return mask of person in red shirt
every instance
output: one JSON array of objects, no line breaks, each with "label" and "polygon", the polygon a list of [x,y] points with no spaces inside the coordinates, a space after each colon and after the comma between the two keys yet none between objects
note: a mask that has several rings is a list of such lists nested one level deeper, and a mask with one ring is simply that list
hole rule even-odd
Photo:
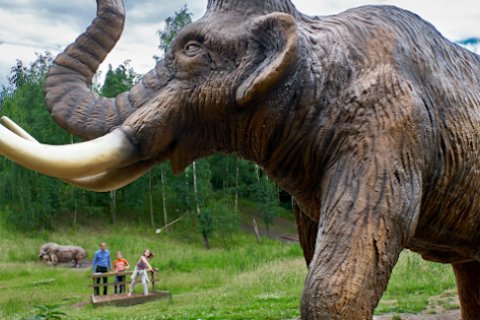
[{"label": "person in red shirt", "polygon": [[119,274],[115,276],[114,285],[114,293],[117,294],[117,288],[119,285],[119,289],[118,293],[121,294],[126,291],[125,290],[125,276],[123,272],[130,267],[130,266],[127,260],[122,257],[122,253],[119,251],[117,251],[116,256],[117,259],[113,262],[114,272]]}]

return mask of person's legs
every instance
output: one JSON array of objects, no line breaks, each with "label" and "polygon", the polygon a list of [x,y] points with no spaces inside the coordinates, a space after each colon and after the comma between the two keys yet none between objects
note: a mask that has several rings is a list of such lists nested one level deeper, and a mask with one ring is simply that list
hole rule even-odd
[{"label": "person's legs", "polygon": [[[118,284],[120,280],[120,276],[115,276],[114,281],[114,294],[117,294],[118,292]],[[120,294],[121,292],[121,287],[120,289]]]},{"label": "person's legs", "polygon": [[125,276],[119,276],[118,279],[120,283],[119,288],[119,293],[121,294],[125,292]]},{"label": "person's legs", "polygon": [[132,280],[130,286],[129,294],[127,295],[132,295],[134,291],[134,287],[136,282],[136,280],[138,273],[137,269],[135,268],[133,273],[132,276]]},{"label": "person's legs", "polygon": [[[105,267],[100,266],[96,266],[95,272],[98,273],[104,273],[108,271],[109,270]],[[95,295],[100,295],[100,293],[99,286],[95,288]],[[104,290],[103,291],[105,296],[107,293],[107,286],[104,286]],[[101,279],[100,277],[96,279],[96,284],[99,285],[100,283],[100,279]],[[107,282],[107,277],[103,277],[103,283],[106,284]]]},{"label": "person's legs", "polygon": [[[98,296],[99,294],[99,288],[98,286],[94,288],[94,295]],[[100,283],[100,278],[97,277],[96,280],[96,285],[99,285]]]},{"label": "person's legs", "polygon": [[148,272],[144,271],[142,273],[142,282],[144,289],[144,295],[148,295],[148,282],[147,273]]},{"label": "person's legs", "polygon": [[[104,283],[103,295],[107,295],[108,289],[108,285],[107,287],[108,281],[108,277],[103,277],[103,285]],[[105,271],[102,273],[106,273],[107,272],[105,267]]]}]

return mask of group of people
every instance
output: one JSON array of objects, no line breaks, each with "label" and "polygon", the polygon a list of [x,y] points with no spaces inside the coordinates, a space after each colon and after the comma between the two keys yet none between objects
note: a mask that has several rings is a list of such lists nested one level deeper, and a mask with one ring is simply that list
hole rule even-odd
[{"label": "group of people", "polygon": [[[130,264],[128,262],[122,255],[120,251],[116,251],[116,259],[113,263],[113,270],[112,267],[110,253],[105,242],[101,242],[99,248],[96,252],[92,264],[92,272],[96,274],[108,272],[112,270],[116,273],[114,283],[114,294],[121,294],[125,292],[125,276],[123,273],[130,268]],[[153,257],[153,253],[149,249],[145,249],[135,266],[128,295],[130,296],[133,294],[135,283],[140,275],[144,290],[144,295],[148,295],[148,278],[147,271],[157,271],[149,264],[148,260]],[[107,289],[108,277],[102,277],[104,286],[102,294],[107,295],[108,290]],[[99,295],[99,287],[95,287],[95,295]],[[100,277],[96,279],[96,283],[100,285]]]}]

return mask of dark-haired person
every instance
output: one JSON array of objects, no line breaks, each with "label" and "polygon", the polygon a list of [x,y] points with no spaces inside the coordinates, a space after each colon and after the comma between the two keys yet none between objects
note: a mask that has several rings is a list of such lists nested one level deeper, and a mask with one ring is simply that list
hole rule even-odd
[{"label": "dark-haired person", "polygon": [[148,295],[148,278],[147,271],[155,271],[151,266],[148,261],[148,260],[154,256],[152,252],[148,249],[145,249],[142,255],[138,261],[135,267],[134,271],[132,275],[132,281],[130,286],[130,290],[128,296],[131,296],[133,293],[135,284],[138,276],[141,275],[141,279],[144,289],[144,295]]},{"label": "dark-haired person", "polygon": [[[92,273],[105,273],[112,269],[111,264],[110,253],[105,242],[101,242],[100,245],[99,250],[96,251],[92,264]],[[108,277],[102,277],[104,286],[103,293],[106,296],[108,287],[107,285],[108,281]],[[95,295],[99,295],[99,287],[95,287]],[[97,286],[100,282],[100,278],[97,278],[96,280]]]}]

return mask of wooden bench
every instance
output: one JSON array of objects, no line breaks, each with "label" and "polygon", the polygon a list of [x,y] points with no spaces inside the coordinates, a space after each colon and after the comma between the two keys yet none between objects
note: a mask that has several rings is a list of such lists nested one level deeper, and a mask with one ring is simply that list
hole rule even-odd
[{"label": "wooden bench", "polygon": [[[157,291],[155,288],[155,282],[159,280],[155,278],[155,272],[151,271],[148,272],[149,276],[149,283],[152,285],[148,295],[140,294],[133,294],[130,296],[127,295],[127,284],[131,283],[127,280],[129,275],[133,274],[133,271],[126,271],[119,273],[112,272],[102,273],[95,273],[88,276],[92,279],[93,284],[88,287],[93,288],[93,293],[91,297],[91,301],[94,306],[117,305],[125,306],[138,304],[156,300],[167,297],[171,297],[170,293],[166,291]],[[103,293],[103,288],[106,287],[112,286],[116,285],[119,286],[123,284],[126,292],[119,294],[95,295],[95,289],[98,288],[100,294]],[[125,280],[115,284],[114,282],[115,276],[125,276]],[[99,283],[95,282],[100,278],[104,278],[108,279],[107,283],[103,283],[103,279]],[[139,277],[136,282],[139,282]]]}]

